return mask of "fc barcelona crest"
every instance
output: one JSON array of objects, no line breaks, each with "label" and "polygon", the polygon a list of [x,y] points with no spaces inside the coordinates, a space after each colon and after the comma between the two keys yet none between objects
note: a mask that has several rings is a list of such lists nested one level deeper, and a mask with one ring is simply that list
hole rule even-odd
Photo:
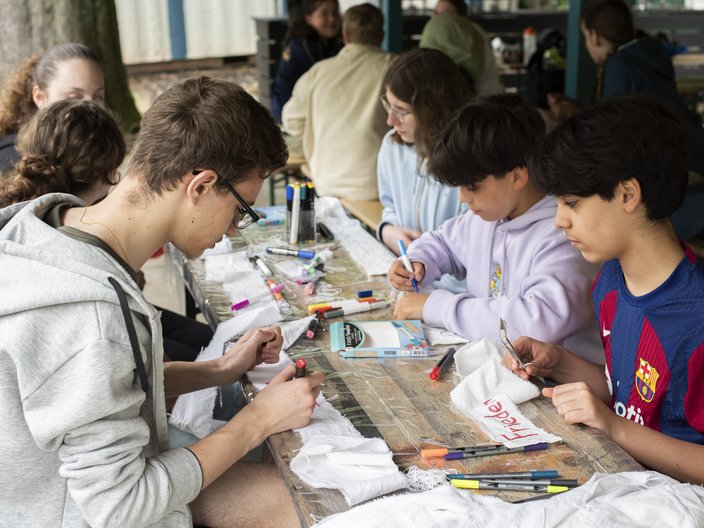
[{"label": "fc barcelona crest", "polygon": [[643,359],[639,357],[639,367],[635,374],[635,383],[639,396],[646,402],[651,402],[655,394],[657,381],[659,377],[659,374],[656,369]]}]

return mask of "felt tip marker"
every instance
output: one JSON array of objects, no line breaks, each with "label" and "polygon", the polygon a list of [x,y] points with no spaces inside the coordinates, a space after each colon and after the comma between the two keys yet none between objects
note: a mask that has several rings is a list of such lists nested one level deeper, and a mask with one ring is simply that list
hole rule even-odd
[{"label": "felt tip marker", "polygon": [[306,337],[310,339],[314,339],[316,330],[320,327],[320,320],[322,316],[322,312],[316,310],[316,315],[310,322],[306,330]]},{"label": "felt tip marker", "polygon": [[521,452],[525,452],[548,449],[548,443],[539,443],[516,448],[509,448],[503,445],[490,448],[475,449],[467,448],[462,451],[453,451],[443,456],[447,460],[453,460],[478,457]]},{"label": "felt tip marker", "polygon": [[441,447],[422,449],[421,452],[421,456],[425,458],[439,458],[444,457],[449,453],[455,453],[469,451],[477,452],[484,451],[494,451],[503,447],[501,444],[492,444],[488,445],[484,445],[468,447]]},{"label": "felt tip marker", "polygon": [[[575,479],[561,479],[558,478],[554,479],[541,479],[537,480],[525,479],[475,479],[484,482],[501,485],[506,484],[515,484],[522,485],[524,484],[550,486],[561,486],[571,488],[578,487],[580,483]],[[460,479],[463,480],[472,480],[470,479]]]},{"label": "felt tip marker", "polygon": [[451,474],[447,475],[447,480],[458,479],[462,480],[507,479],[529,479],[534,480],[558,478],[559,474],[557,470],[539,470],[537,471],[513,472],[483,473],[465,474]]},{"label": "felt tip marker", "polygon": [[558,493],[570,490],[570,488],[565,486],[556,486],[540,484],[532,484],[527,481],[519,483],[501,484],[488,482],[480,480],[452,480],[451,485],[456,488],[464,489],[491,490],[519,491],[551,493]]},{"label": "felt tip marker", "polygon": [[[398,239],[398,245],[401,259],[406,270],[414,276],[414,271],[410,260],[407,254],[405,246],[402,240]],[[417,294],[419,291],[418,285],[415,278],[411,278],[411,282]]]},{"label": "felt tip marker", "polygon": [[271,270],[261,258],[257,258],[256,260],[256,264],[265,276],[268,277],[272,276],[272,272]]},{"label": "felt tip marker", "polygon": [[244,308],[256,302],[267,298],[279,292],[284,289],[285,285],[282,283],[272,287],[271,286],[269,292],[263,292],[257,295],[247,298],[232,305],[230,308],[233,311],[239,310]]},{"label": "felt tip marker", "polygon": [[446,351],[446,352],[441,359],[431,371],[429,376],[431,380],[438,380],[443,370],[448,366],[454,355],[456,350],[453,346]]},{"label": "felt tip marker", "polygon": [[378,301],[376,302],[359,302],[359,306],[345,307],[324,312],[323,316],[325,319],[329,319],[337,317],[370,311],[388,307],[388,301]]},{"label": "felt tip marker", "polygon": [[301,378],[307,376],[307,363],[305,359],[301,358],[295,361],[295,369],[296,367],[294,378]]},{"label": "felt tip marker", "polygon": [[315,253],[310,251],[284,248],[270,247],[266,247],[266,252],[273,254],[279,255],[292,256],[301,258],[306,259],[312,259],[315,255]]}]

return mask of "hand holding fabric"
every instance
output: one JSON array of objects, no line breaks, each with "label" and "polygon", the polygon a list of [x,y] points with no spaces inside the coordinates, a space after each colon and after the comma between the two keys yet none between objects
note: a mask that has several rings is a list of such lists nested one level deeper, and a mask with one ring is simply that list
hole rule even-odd
[{"label": "hand holding fabric", "polygon": [[224,355],[219,359],[222,369],[227,372],[232,382],[236,381],[246,372],[262,362],[269,363],[277,363],[282,343],[281,328],[276,326],[262,328],[250,329],[234,344],[230,346]]}]

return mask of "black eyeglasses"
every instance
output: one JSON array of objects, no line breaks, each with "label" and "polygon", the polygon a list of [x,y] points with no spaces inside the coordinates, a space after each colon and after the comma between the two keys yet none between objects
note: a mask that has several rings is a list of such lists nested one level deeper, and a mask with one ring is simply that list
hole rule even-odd
[{"label": "black eyeglasses", "polygon": [[[222,178],[222,182],[235,197],[239,204],[241,205],[237,207],[239,217],[236,223],[234,223],[235,226],[239,231],[251,225],[256,222],[261,218],[248,203],[247,204],[230,183]],[[195,176],[203,171],[195,169],[192,172]]]}]

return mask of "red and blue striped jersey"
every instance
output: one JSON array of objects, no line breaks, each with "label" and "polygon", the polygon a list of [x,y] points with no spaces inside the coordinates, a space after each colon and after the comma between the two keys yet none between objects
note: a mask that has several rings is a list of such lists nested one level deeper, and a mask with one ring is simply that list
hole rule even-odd
[{"label": "red and blue striped jersey", "polygon": [[612,408],[619,415],[679,439],[704,445],[704,263],[687,248],[685,256],[668,279],[651,293],[637,297],[628,292],[620,264],[616,259],[605,263],[594,284],[593,295],[596,316],[605,352],[607,374],[612,390]]}]

